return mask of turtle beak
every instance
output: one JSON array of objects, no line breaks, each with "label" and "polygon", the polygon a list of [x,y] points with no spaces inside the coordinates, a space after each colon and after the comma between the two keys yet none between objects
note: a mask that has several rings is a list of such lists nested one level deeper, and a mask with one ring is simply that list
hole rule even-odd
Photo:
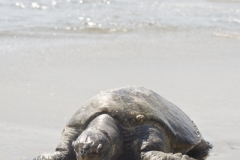
[{"label": "turtle beak", "polygon": [[82,151],[84,150],[80,151],[79,153],[76,153],[76,159],[79,160],[84,160],[84,158],[86,155],[86,151]]}]

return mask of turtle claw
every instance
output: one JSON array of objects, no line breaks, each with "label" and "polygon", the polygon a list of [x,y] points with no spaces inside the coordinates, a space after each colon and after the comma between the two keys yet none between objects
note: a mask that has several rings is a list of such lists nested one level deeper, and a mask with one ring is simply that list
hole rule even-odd
[{"label": "turtle claw", "polygon": [[142,153],[141,158],[141,160],[196,160],[186,155],[182,155],[182,153],[175,153],[177,154],[170,153],[166,153],[159,151],[148,151],[150,152]]},{"label": "turtle claw", "polygon": [[59,151],[56,152],[47,154],[43,154],[38,156],[33,159],[34,160],[55,160],[57,156],[58,157],[61,157],[62,153],[61,155],[61,152],[57,152]]}]

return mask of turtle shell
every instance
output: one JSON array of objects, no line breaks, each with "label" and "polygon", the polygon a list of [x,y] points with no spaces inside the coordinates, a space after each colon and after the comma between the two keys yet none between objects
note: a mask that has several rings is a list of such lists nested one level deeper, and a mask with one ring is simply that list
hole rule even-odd
[{"label": "turtle shell", "polygon": [[150,90],[146,89],[142,87],[124,87],[126,88],[121,88],[110,90],[100,92],[100,93],[92,98],[75,113],[66,126],[78,128],[81,130],[84,130],[90,122],[100,114],[107,114],[111,116],[121,124],[125,128],[134,127],[139,125],[146,124],[153,121],[163,128],[165,132],[170,138],[174,148],[181,150],[181,148],[188,148],[197,144],[200,142],[201,138],[197,128],[187,115],[175,105],[166,100],[156,93]]}]

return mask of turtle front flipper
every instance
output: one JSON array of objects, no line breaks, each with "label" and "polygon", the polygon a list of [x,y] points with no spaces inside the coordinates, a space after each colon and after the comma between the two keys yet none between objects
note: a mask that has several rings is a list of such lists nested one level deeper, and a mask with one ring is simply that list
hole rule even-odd
[{"label": "turtle front flipper", "polygon": [[44,154],[40,155],[33,159],[34,160],[75,160],[76,158],[76,156],[73,149],[72,142],[77,139],[77,138],[81,132],[81,131],[76,129],[76,127],[74,127],[66,126],[63,131],[61,138],[61,140],[56,149],[55,152],[47,154]]},{"label": "turtle front flipper", "polygon": [[158,125],[154,123],[150,123],[150,124],[143,125],[136,128],[135,130],[137,137],[136,141],[133,143],[136,144],[134,151],[135,151],[135,157],[139,157],[137,156],[140,155],[139,159],[144,160],[195,160],[187,155],[183,155],[182,153],[177,153],[173,154],[168,152],[173,152],[173,150],[170,144],[170,140],[171,141],[165,132],[161,127],[155,127]]},{"label": "turtle front flipper", "polygon": [[159,151],[147,151],[149,152],[145,152],[141,153],[141,160],[161,160],[159,159],[164,160],[196,160],[186,155],[182,155],[181,153],[172,154],[174,153],[166,153]]}]

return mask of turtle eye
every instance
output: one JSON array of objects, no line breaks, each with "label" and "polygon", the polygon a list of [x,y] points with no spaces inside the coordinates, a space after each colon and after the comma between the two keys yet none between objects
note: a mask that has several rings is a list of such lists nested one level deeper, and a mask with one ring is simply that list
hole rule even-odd
[{"label": "turtle eye", "polygon": [[80,153],[82,155],[86,154],[86,151],[85,150],[81,150]]}]

